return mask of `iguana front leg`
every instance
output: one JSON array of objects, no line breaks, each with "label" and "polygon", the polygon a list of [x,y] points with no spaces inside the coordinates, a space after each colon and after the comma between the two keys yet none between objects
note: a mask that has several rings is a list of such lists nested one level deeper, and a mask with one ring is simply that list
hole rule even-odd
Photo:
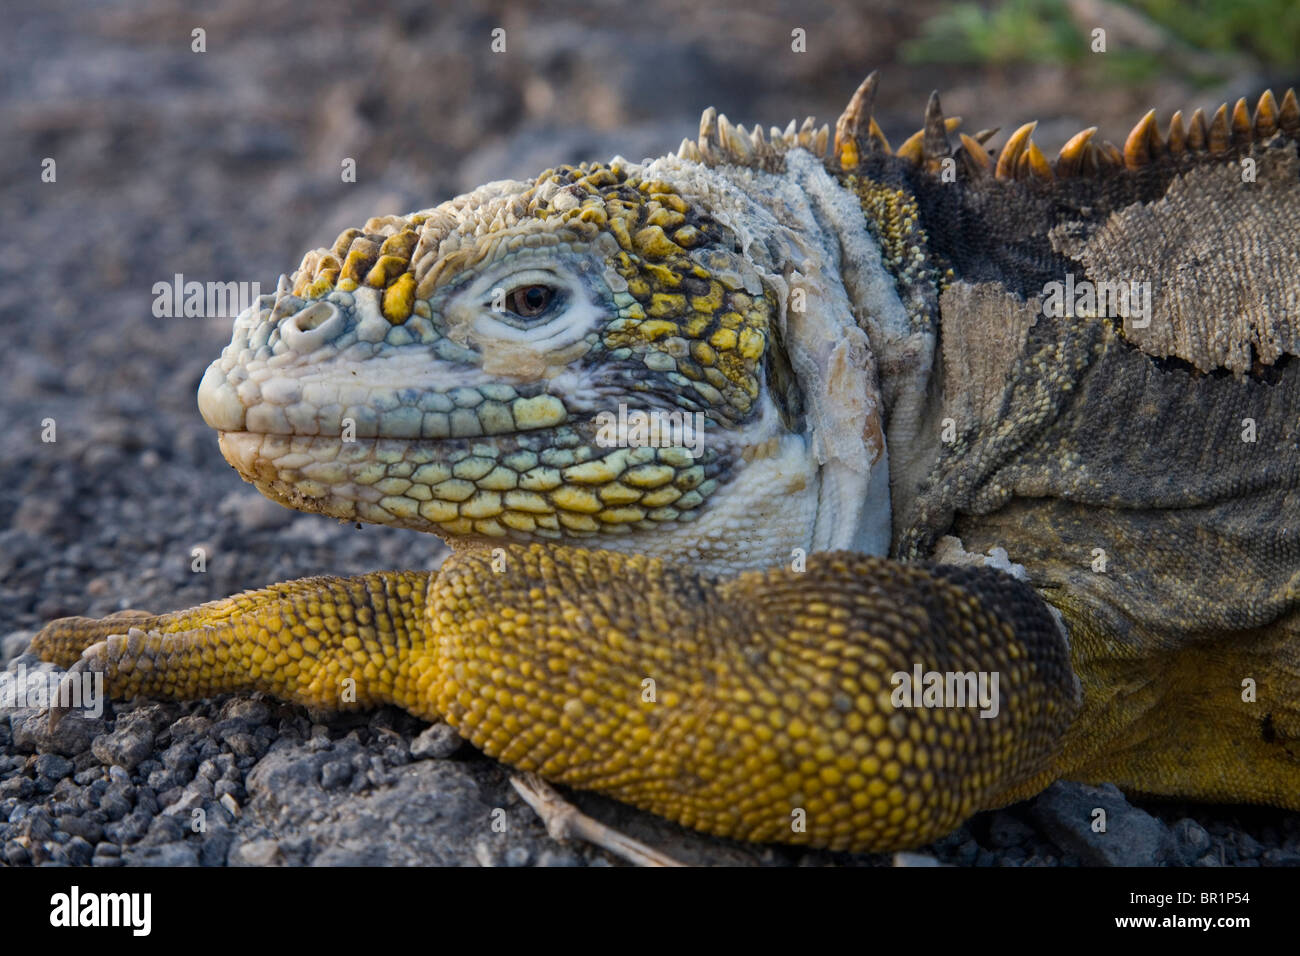
[{"label": "iguana front leg", "polygon": [[250,591],[183,611],[160,615],[112,616],[102,620],[74,617],[53,621],[36,636],[32,647],[45,659],[65,667],[103,671],[112,697],[148,696],[189,700],[238,691],[261,691],[292,702],[331,710],[358,709],[397,702],[418,716],[436,720],[437,714],[419,706],[420,694],[410,686],[413,652],[423,653],[427,643],[424,608],[429,572],[377,572],[351,578],[313,577]]},{"label": "iguana front leg", "polygon": [[[85,654],[106,670],[112,691],[190,696],[237,689],[259,689],[302,703],[336,707],[342,679],[355,679],[357,704],[392,702],[424,717],[440,716],[487,754],[554,781],[598,791],[698,829],[724,836],[877,851],[925,843],[947,832],[973,812],[1010,801],[1044,786],[1051,757],[1078,704],[1065,639],[1033,589],[991,569],[909,565],[847,553],[812,555],[804,572],[776,570],[720,579],[640,556],[537,546],[453,555],[420,594],[421,575],[395,573],[293,582],[135,626],[159,634],[94,644]],[[996,716],[979,717],[980,704],[897,706],[895,674],[914,675],[997,674]],[[41,654],[67,664],[78,644],[101,640],[109,624],[55,622],[36,639]]]}]

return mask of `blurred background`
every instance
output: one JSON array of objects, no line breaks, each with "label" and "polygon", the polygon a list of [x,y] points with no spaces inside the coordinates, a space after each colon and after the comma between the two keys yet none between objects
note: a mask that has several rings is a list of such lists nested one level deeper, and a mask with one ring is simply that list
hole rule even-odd
[{"label": "blurred background", "polygon": [[[929,0],[749,0],[725,5],[676,0],[433,3],[254,0],[192,5],[177,0],[5,2],[0,76],[0,547],[0,637],[65,613],[105,614],[124,605],[169,610],[282,578],[437,562],[438,542],[409,532],[343,526],[267,504],[225,465],[194,404],[198,378],[229,338],[230,318],[155,318],[151,314],[154,282],[256,280],[266,292],[311,249],[370,216],[427,207],[489,179],[528,176],[559,162],[658,155],[695,133],[700,110],[713,104],[735,121],[777,126],[809,114],[831,123],[869,69],[883,70],[876,115],[893,142],[919,127],[927,95],[937,87],[948,115],[962,115],[967,130],[1001,126],[995,145],[1025,120],[1041,120],[1036,140],[1051,152],[1085,125],[1118,144],[1145,110],[1205,107],[1300,81],[1300,5],[1293,0],[1011,0],[950,4]],[[191,573],[193,547],[209,554],[208,573]],[[340,181],[345,158],[356,160],[356,183]],[[46,157],[56,160],[57,182],[40,179]],[[56,422],[57,443],[39,440],[46,419]],[[1096,28],[1106,30],[1106,53],[1092,52]],[[497,28],[504,29],[505,51],[491,50]],[[193,50],[195,28],[204,30],[205,52]]]}]

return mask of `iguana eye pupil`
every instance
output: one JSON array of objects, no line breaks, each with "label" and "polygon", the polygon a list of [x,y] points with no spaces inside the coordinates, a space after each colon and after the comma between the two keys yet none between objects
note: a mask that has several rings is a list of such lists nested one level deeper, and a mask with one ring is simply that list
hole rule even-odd
[{"label": "iguana eye pupil", "polygon": [[526,318],[536,317],[546,311],[554,299],[555,293],[554,289],[543,285],[531,285],[513,289],[508,296],[509,309],[518,316]]}]

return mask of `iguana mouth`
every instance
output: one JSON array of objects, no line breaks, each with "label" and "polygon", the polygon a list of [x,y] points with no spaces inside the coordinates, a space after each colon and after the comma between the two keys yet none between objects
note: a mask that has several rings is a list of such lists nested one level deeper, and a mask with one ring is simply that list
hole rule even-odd
[{"label": "iguana mouth", "polygon": [[662,523],[684,520],[717,488],[728,459],[712,451],[696,460],[679,447],[594,449],[569,428],[558,428],[483,439],[402,439],[372,438],[343,443],[337,436],[266,435],[245,431],[220,433],[221,452],[243,477],[272,498],[289,506],[345,519],[431,530],[444,536],[502,538],[587,536],[653,529]]}]

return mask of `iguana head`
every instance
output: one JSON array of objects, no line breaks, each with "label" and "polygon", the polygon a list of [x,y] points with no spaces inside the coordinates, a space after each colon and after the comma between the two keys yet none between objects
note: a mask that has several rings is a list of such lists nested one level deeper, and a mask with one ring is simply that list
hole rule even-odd
[{"label": "iguana head", "polygon": [[[847,301],[823,308],[828,296],[844,295],[822,248],[807,246],[816,227],[801,192],[758,170],[724,174],[693,160],[671,157],[646,165],[614,162],[548,170],[529,182],[495,182],[434,208],[408,215],[377,218],[306,255],[292,279],[237,318],[233,340],[203,378],[198,403],[230,463],[265,494],[287,505],[334,516],[432,531],[456,544],[542,539],[683,557],[722,569],[787,562],[793,548],[840,546],[882,551],[889,527],[872,529],[872,547],[857,540],[856,519],[871,468],[884,456],[879,425],[865,430],[873,368]],[[788,321],[790,287],[803,281],[797,327]],[[848,452],[831,425],[849,419]],[[828,463],[846,465],[846,478],[825,479]],[[827,412],[832,380],[843,394]]]}]

